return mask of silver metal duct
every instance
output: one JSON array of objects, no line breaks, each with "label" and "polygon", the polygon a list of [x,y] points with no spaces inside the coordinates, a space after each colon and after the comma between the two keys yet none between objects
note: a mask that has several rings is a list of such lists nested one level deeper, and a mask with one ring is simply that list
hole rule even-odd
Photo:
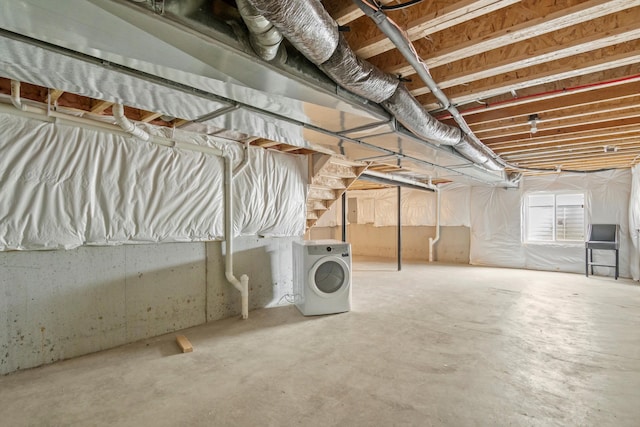
[{"label": "silver metal duct", "polygon": [[404,85],[400,85],[392,97],[381,103],[385,108],[395,116],[397,120],[413,133],[418,136],[436,144],[442,144],[454,146],[460,142],[463,136],[461,130],[455,127],[447,125],[439,121],[425,111],[424,107],[415,99]]},{"label": "silver metal duct", "polygon": [[[466,158],[491,170],[503,170],[505,165],[498,157],[475,136],[458,110],[441,90],[430,74],[425,64],[421,61],[410,42],[396,25],[390,21],[383,12],[374,8],[368,2],[361,0],[352,0],[365,14],[373,20],[381,31],[389,38],[399,51],[412,66],[428,88],[445,108],[451,113],[454,119],[461,129],[461,138],[451,145]],[[425,109],[424,114],[430,115]]]},{"label": "silver metal duct", "polygon": [[242,18],[249,30],[250,34],[250,42],[255,52],[263,59],[267,61],[271,61],[275,59],[278,53],[279,48],[283,38],[282,34],[276,29],[272,23],[268,20],[254,7],[246,0],[236,0],[237,7]]},{"label": "silver metal duct", "polygon": [[329,60],[338,45],[339,35],[337,24],[326,11],[323,5],[317,0],[286,1],[276,0],[248,0],[251,4],[281,32],[294,46],[298,50],[310,60],[317,65],[321,64]]},{"label": "silver metal duct", "polygon": [[368,62],[364,61],[357,57],[341,34],[339,42],[335,51],[329,59],[318,67],[335,81],[339,83],[344,88],[364,98],[376,103],[380,103],[386,100],[392,96],[396,90],[399,84],[399,80],[389,74],[383,72],[379,69]]},{"label": "silver metal duct", "polygon": [[[366,61],[357,58],[354,52],[338,34],[336,22],[331,18],[318,0],[246,0],[251,4],[279,29],[292,44],[342,87],[384,107],[405,127],[419,137],[437,145],[452,145],[461,155],[475,163],[491,170],[502,170],[505,168],[493,158],[479,141],[475,141],[460,129],[443,123],[434,118],[395,77],[382,71]],[[373,15],[371,9],[360,1],[354,0],[369,17]],[[401,51],[409,46],[398,46]]]}]

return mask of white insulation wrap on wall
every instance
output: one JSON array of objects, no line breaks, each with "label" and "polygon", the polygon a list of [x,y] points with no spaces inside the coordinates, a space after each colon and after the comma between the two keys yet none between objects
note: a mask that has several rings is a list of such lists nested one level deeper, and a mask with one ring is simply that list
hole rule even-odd
[{"label": "white insulation wrap on wall", "polygon": [[[607,223],[620,225],[620,276],[630,277],[629,266],[630,240],[628,215],[631,186],[631,174],[629,170],[614,170],[588,174],[564,173],[557,175],[530,177],[524,177],[519,189],[486,188],[480,187],[472,188],[470,206],[471,228],[470,264],[570,272],[585,274],[585,252],[584,243],[531,244],[522,242],[522,198],[528,194],[538,192],[583,192],[585,196],[585,223]],[[599,274],[613,275],[613,267],[597,268]],[[607,263],[612,262],[613,252],[607,251],[594,256],[607,257]]]},{"label": "white insulation wrap on wall", "polygon": [[[98,131],[24,118],[0,113],[0,250],[71,248],[87,244],[94,245],[151,242],[220,240],[224,237],[224,206],[223,159],[211,155],[157,146],[129,137]],[[251,149],[251,161],[234,181],[235,231],[239,234],[299,235],[304,234],[306,186],[306,163],[304,158],[269,152],[262,149]],[[199,137],[192,142],[222,146],[228,144],[212,138]],[[234,142],[228,149],[234,149],[234,165],[241,161],[241,147]]]},{"label": "white insulation wrap on wall", "polygon": [[633,280],[640,280],[640,165],[637,165],[632,168],[632,174],[631,193],[629,203],[629,227],[631,239],[630,254],[630,273]]}]

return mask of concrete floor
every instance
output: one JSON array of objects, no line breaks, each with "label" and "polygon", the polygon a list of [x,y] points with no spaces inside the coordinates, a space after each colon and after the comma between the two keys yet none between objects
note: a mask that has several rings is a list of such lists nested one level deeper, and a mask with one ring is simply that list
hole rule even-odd
[{"label": "concrete floor", "polygon": [[194,345],[194,353],[179,354],[172,334],[36,369],[0,377],[0,424],[10,426],[106,425],[277,426],[506,425],[548,425],[638,426],[640,421],[640,286],[629,280],[556,273],[444,265],[405,265],[403,272],[397,274],[389,263],[355,263],[353,312],[305,319],[291,306],[250,312],[250,320],[229,319],[183,331]]}]

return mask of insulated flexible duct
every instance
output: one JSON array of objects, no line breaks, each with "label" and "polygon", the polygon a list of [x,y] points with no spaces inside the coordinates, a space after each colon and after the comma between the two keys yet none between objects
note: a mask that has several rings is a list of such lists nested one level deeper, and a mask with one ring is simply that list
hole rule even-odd
[{"label": "insulated flexible duct", "polygon": [[318,0],[247,0],[285,36],[296,48],[333,79],[339,85],[373,102],[379,103],[391,113],[399,123],[421,138],[432,143],[453,146],[461,155],[475,163],[492,170],[503,170],[503,166],[490,157],[480,144],[474,141],[458,128],[443,123],[434,118],[395,77],[382,71],[371,64],[356,57],[355,53],[339,35],[336,23]]},{"label": "insulated flexible duct", "polygon": [[442,123],[426,112],[424,108],[409,91],[404,85],[400,85],[392,97],[381,103],[385,108],[395,116],[397,120],[413,133],[435,144],[454,145],[459,143],[462,137],[462,132],[458,128]]},{"label": "insulated flexible duct", "polygon": [[364,61],[357,57],[344,38],[340,36],[339,42],[332,56],[325,62],[318,67],[328,75],[346,89],[360,96],[376,103],[380,103],[392,96],[398,87],[399,83],[398,79],[382,71],[368,62]]},{"label": "insulated flexible duct", "polygon": [[246,0],[236,0],[238,10],[250,32],[250,42],[255,52],[263,59],[267,61],[271,61],[276,58],[283,37],[270,21],[260,14],[261,13]]},{"label": "insulated flexible duct", "polygon": [[292,45],[310,60],[317,65],[324,63],[332,56],[338,44],[339,38],[337,23],[329,16],[324,7],[318,0],[248,0],[262,15],[272,23],[290,41]]}]

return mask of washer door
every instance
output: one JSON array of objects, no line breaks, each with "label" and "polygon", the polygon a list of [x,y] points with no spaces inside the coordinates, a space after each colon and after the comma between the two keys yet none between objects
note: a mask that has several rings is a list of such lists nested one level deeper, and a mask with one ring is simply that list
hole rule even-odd
[{"label": "washer door", "polygon": [[333,297],[340,294],[347,290],[350,282],[350,273],[348,264],[343,259],[336,257],[324,257],[315,263],[309,273],[309,283],[314,292],[324,298]]}]

